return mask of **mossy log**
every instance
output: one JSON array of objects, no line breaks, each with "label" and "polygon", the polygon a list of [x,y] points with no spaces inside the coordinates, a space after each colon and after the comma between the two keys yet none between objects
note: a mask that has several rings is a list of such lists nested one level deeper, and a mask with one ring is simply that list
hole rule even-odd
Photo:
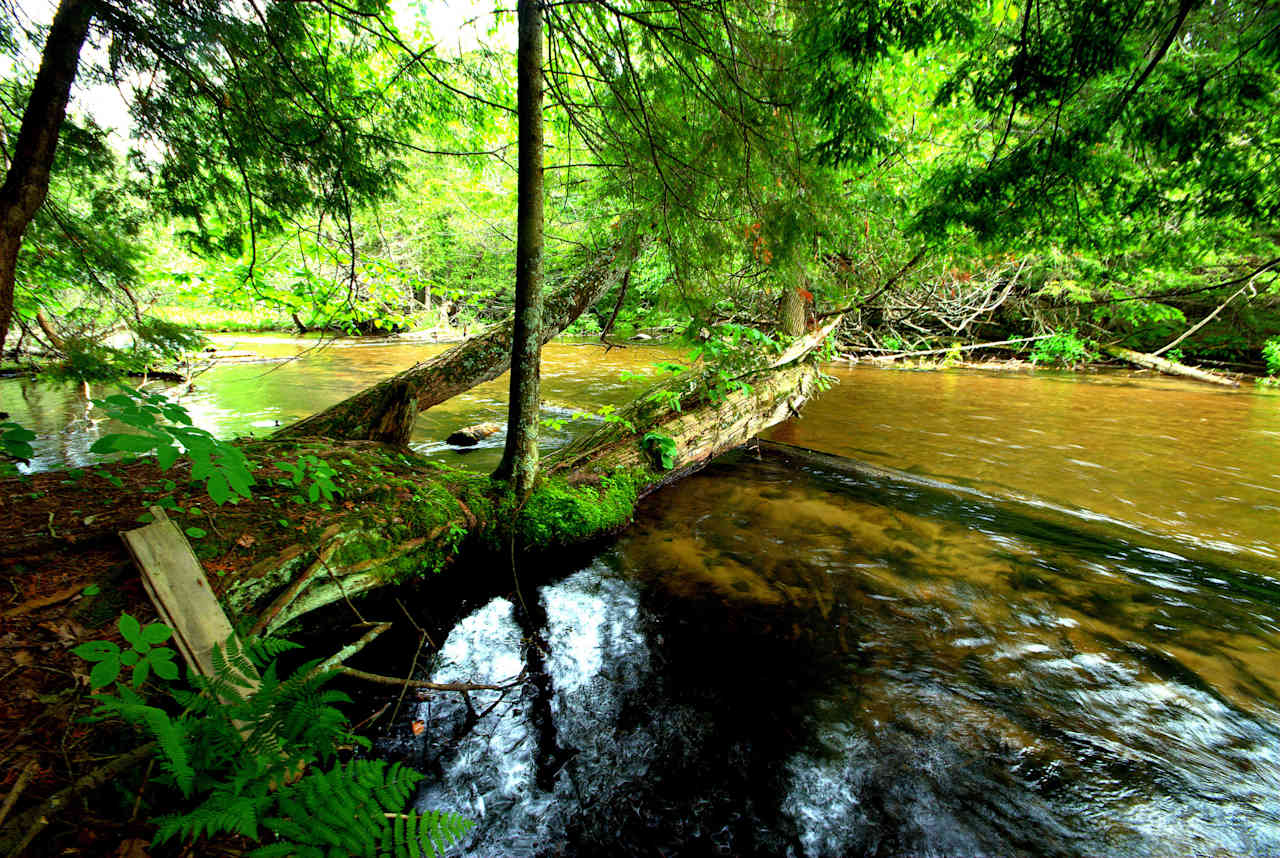
[{"label": "mossy log", "polygon": [[[627,526],[639,499],[797,413],[815,389],[821,375],[808,353],[825,339],[825,329],[798,340],[788,350],[738,378],[743,383],[721,393],[693,371],[672,379],[618,412],[614,419],[546,458],[540,483],[523,503],[497,490],[488,476],[431,462],[407,450],[378,442],[292,437],[244,441],[242,448],[258,476],[253,498],[219,508],[212,505],[200,484],[187,480],[181,464],[163,473],[148,459],[105,467],[72,479],[59,471],[0,483],[0,512],[6,533],[17,535],[0,549],[0,568],[23,567],[35,572],[63,562],[74,552],[117,551],[121,568],[127,563],[115,534],[132,527],[167,479],[176,483],[170,515],[184,527],[200,528],[193,540],[216,593],[231,618],[252,618],[261,628],[275,629],[317,608],[390,584],[433,574],[472,552],[552,549],[580,544]],[[304,455],[323,457],[336,471],[341,495],[329,504],[305,503],[280,464]],[[670,440],[665,467],[654,437]],[[40,496],[40,503],[18,503],[23,496]]]},{"label": "mossy log", "polygon": [[[276,437],[311,436],[355,440],[370,440],[402,446],[409,442],[417,414],[481,383],[497,377],[509,369],[514,317],[509,317],[452,348],[376,384],[324,410],[278,430]],[[544,299],[542,344],[550,341],[620,281],[633,262],[633,253],[616,247]]]}]

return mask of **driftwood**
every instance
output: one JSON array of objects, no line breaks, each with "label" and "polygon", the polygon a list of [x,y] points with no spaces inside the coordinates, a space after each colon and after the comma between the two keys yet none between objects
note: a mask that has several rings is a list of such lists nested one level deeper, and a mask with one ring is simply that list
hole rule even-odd
[{"label": "driftwood", "polygon": [[190,669],[209,679],[216,674],[213,658],[213,649],[224,645],[233,632],[232,626],[216,601],[204,572],[185,536],[158,505],[149,508],[154,522],[120,534],[141,573],[144,587],[156,607],[161,620],[173,630],[174,641]]},{"label": "driftwood", "polygon": [[1149,354],[1139,352],[1113,345],[1105,345],[1101,348],[1108,354],[1141,367],[1154,370],[1171,375],[1185,377],[1204,382],[1225,386],[1238,387],[1239,381],[1214,373],[1188,366]]},{"label": "driftwood", "polygon": [[[512,316],[447,350],[318,413],[279,430],[277,437],[315,436],[339,439],[373,440],[396,445],[407,445],[417,414],[483,382],[496,378],[510,367],[513,320]],[[629,252],[615,248],[562,287],[545,297],[542,343],[550,341],[624,277],[634,258]]]},{"label": "driftwood", "polygon": [[482,440],[503,431],[503,427],[499,423],[489,422],[484,422],[457,430],[445,439],[446,444],[465,447],[473,446]]}]

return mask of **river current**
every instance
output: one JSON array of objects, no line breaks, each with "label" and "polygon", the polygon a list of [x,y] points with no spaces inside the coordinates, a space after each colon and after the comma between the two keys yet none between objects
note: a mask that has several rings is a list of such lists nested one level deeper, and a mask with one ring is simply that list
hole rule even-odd
[{"label": "river current", "polygon": [[[532,677],[506,692],[440,695],[421,703],[380,747],[426,773],[418,806],[462,813],[478,823],[459,853],[478,856],[583,855],[1280,856],[1280,399],[1128,375],[1007,374],[831,368],[840,381],[772,438],[880,466],[859,469],[764,449],[739,452],[645,500],[633,527],[588,560],[519,565],[520,590],[489,601],[460,620],[427,658],[432,679],[483,682]],[[200,424],[227,434],[264,430],[313,410],[422,356],[422,346],[331,348],[282,367],[234,366],[208,372],[188,403]],[[545,392],[554,445],[583,424],[574,413],[624,401],[645,383],[618,377],[667,356],[652,349],[559,345],[548,349]],[[496,462],[501,436],[462,456],[437,440],[463,424],[501,418],[505,377],[424,415],[416,436],[421,449],[483,469]],[[0,382],[1,407],[26,425],[55,427],[84,408],[77,392]],[[83,461],[99,426],[86,421],[44,443],[42,464]]]}]

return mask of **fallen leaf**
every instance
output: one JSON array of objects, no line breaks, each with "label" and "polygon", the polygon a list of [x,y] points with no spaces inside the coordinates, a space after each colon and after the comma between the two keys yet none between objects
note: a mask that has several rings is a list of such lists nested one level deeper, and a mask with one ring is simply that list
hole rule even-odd
[{"label": "fallen leaf", "polygon": [[238,537],[236,541],[237,545],[246,549],[251,547],[256,543],[256,538],[250,534],[246,533]]},{"label": "fallen leaf", "polygon": [[12,657],[15,664],[24,667],[34,664],[35,659],[30,651],[23,649],[13,653]]},{"label": "fallen leaf", "polygon": [[40,627],[55,634],[62,645],[66,647],[72,646],[79,642],[86,633],[86,629],[80,624],[70,620],[40,623]]},{"label": "fallen leaf", "polygon": [[423,733],[426,726],[424,721],[417,720],[411,723],[411,729],[414,735],[419,735]]},{"label": "fallen leaf", "polygon": [[146,849],[150,841],[139,839],[130,839],[122,842],[115,854],[116,858],[149,858],[149,854]]}]

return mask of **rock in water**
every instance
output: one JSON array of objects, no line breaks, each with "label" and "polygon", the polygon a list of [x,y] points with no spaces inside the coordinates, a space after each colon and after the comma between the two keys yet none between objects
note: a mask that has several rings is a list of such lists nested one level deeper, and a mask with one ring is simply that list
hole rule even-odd
[{"label": "rock in water", "polygon": [[445,439],[445,443],[456,446],[473,446],[481,440],[501,431],[502,427],[499,423],[486,422],[463,428],[456,431]]}]

